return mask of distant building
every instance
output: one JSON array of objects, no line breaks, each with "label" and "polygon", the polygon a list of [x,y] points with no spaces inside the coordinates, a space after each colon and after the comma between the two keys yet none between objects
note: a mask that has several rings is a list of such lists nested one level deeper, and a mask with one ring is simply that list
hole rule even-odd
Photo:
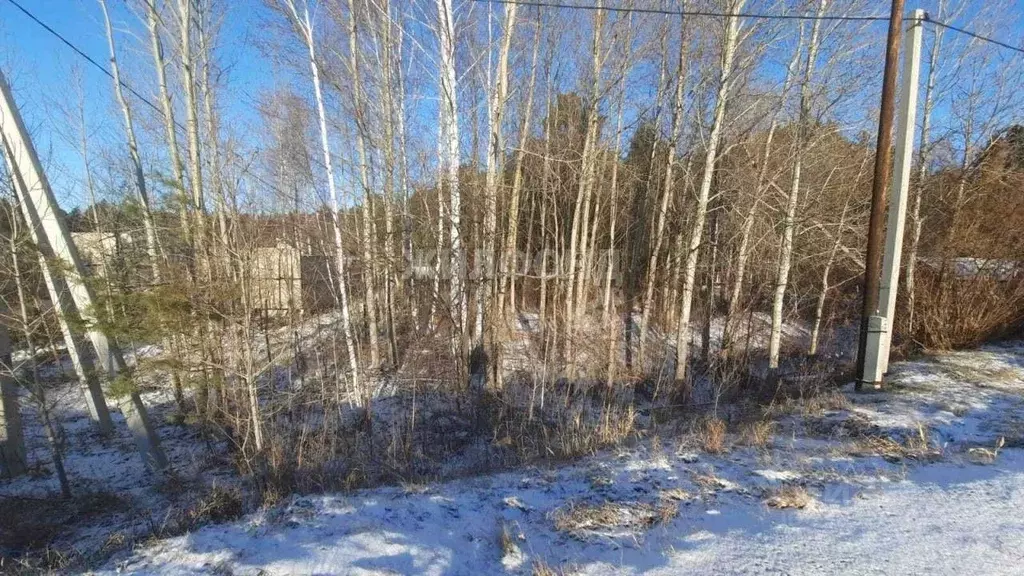
[{"label": "distant building", "polygon": [[332,269],[330,259],[324,256],[303,255],[296,247],[280,239],[275,245],[258,247],[253,250],[251,266],[254,291],[254,306],[273,314],[281,314],[294,309],[300,309],[306,312],[317,312],[335,307],[335,299],[332,288]]},{"label": "distant building", "polygon": [[108,232],[97,232],[71,232],[72,239],[85,264],[93,274],[102,274],[104,263],[115,259],[133,244],[133,240],[130,234],[126,233],[115,234]]},{"label": "distant building", "polygon": [[[978,278],[985,278],[1001,282],[1005,282],[1021,278],[1022,267],[1020,262],[1006,259],[995,259],[971,257],[958,257],[948,260],[949,271],[959,280],[968,280]],[[943,263],[940,258],[920,258],[917,260],[924,265],[925,269],[937,275],[941,270]]]},{"label": "distant building", "polygon": [[[252,282],[252,307],[273,315],[281,315],[293,310],[317,312],[333,308],[336,302],[333,286],[333,259],[326,256],[303,254],[309,250],[297,248],[291,241],[282,238],[273,225],[260,229],[261,237],[256,240],[256,245],[241,256],[243,265]],[[106,263],[120,261],[141,249],[129,233],[89,232],[73,232],[72,238],[85,265],[93,275],[103,276]]]}]

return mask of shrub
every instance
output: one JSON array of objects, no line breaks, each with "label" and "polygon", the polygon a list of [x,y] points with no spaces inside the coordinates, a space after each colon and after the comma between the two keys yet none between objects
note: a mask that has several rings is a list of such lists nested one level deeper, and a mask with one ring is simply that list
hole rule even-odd
[{"label": "shrub", "polygon": [[780,487],[769,491],[765,500],[766,505],[773,508],[780,509],[785,509],[789,508],[798,509],[804,509],[814,500],[805,487],[795,484],[785,484]]},{"label": "shrub", "polygon": [[723,420],[716,418],[707,418],[700,426],[698,431],[699,439],[701,446],[705,452],[713,454],[719,454],[725,451],[725,443],[727,426]]}]

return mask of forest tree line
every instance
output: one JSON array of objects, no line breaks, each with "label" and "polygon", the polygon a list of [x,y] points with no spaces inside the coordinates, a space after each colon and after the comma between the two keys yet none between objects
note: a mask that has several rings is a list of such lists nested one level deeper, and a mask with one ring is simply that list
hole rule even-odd
[{"label": "forest tree line", "polygon": [[[274,366],[288,365],[288,383],[315,381],[323,405],[357,407],[367,428],[379,395],[408,393],[423,379],[452,392],[482,389],[498,396],[527,378],[529,420],[544,409],[544,386],[563,380],[603,389],[610,399],[622,388],[656,381],[656,395],[687,403],[698,381],[734,393],[748,382],[787,375],[810,360],[850,353],[839,332],[855,324],[863,272],[884,30],[879,23],[830,19],[876,11],[875,2],[820,0],[691,0],[671,7],[724,13],[722,17],[650,15],[608,9],[564,10],[511,3],[384,0],[266,0],[259,15],[265,34],[251,41],[283,80],[261,93],[253,110],[260,129],[245,131],[221,124],[230,102],[230,47],[221,37],[232,7],[216,0],[128,1],[133,36],[117,31],[100,0],[96,7],[108,40],[113,114],[100,120],[70,108],[64,128],[82,157],[84,202],[64,215],[73,231],[127,234],[131,243],[101,257],[96,315],[101,328],[126,347],[158,343],[166,354],[148,367],[165,375],[181,411],[225,428],[246,454],[287,459],[277,432],[296,417],[295,395],[279,396]],[[930,26],[926,48],[896,341],[907,349],[967,346],[1016,326],[1024,309],[1019,278],[1024,168],[1020,94],[1013,90],[1024,66],[988,45]],[[39,259],[17,206],[13,182],[4,176],[4,292],[14,339],[52,348],[63,337],[39,270],[72,273]],[[320,260],[332,304],[326,327],[297,297],[272,314],[260,290],[258,252],[280,244]],[[933,18],[999,30],[999,4],[938,0],[928,9]],[[111,125],[120,135],[92,150],[88,126]],[[778,20],[742,16],[748,12],[808,17]],[[623,0],[614,7],[656,5]]]}]

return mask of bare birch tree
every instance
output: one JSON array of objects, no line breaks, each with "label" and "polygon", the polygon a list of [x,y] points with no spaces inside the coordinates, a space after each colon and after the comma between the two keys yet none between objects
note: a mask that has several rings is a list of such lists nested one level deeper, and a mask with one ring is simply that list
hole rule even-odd
[{"label": "bare birch tree", "polygon": [[301,15],[294,0],[282,0],[291,23],[298,33],[307,50],[319,125],[320,141],[330,198],[331,226],[333,231],[336,293],[336,300],[341,311],[342,329],[344,334],[353,388],[359,397],[365,400],[360,378],[360,370],[356,353],[356,346],[351,326],[346,275],[346,263],[347,259],[342,242],[342,225],[339,198],[334,172],[323,93],[321,85],[320,68],[316,55],[314,31],[308,8],[304,3]]},{"label": "bare birch tree", "polygon": [[728,0],[726,4],[729,14],[723,40],[719,79],[711,129],[705,154],[703,174],[697,197],[693,223],[687,248],[681,297],[682,301],[676,332],[676,360],[673,379],[679,392],[685,392],[689,353],[691,308],[696,284],[697,266],[712,184],[718,156],[718,150],[725,121],[726,108],[734,79],[732,75],[741,26],[740,17],[736,14],[742,10],[746,0]]},{"label": "bare birch tree", "polygon": [[461,214],[461,198],[459,184],[459,120],[457,102],[457,84],[455,66],[455,22],[452,11],[451,0],[436,0],[438,15],[437,33],[440,46],[440,84],[442,116],[439,131],[441,157],[438,169],[445,175],[444,182],[447,186],[449,199],[448,208],[450,247],[450,292],[449,303],[455,327],[456,340],[455,347],[463,358],[466,352],[468,302],[465,290],[465,261],[462,237]]},{"label": "bare birch tree", "polygon": [[819,45],[821,18],[827,8],[828,0],[820,0],[813,25],[801,82],[799,115],[790,189],[787,200],[783,228],[783,237],[773,299],[771,329],[769,344],[769,370],[778,370],[780,356],[784,301],[788,284],[792,259],[797,210],[800,194],[801,176],[808,137],[811,101],[811,86]]}]

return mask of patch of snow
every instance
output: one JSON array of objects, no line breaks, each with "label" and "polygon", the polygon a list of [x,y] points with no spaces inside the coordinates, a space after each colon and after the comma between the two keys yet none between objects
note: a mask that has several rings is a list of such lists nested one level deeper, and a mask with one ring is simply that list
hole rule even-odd
[{"label": "patch of snow", "polygon": [[[839,426],[852,418],[872,434],[900,436],[927,429],[930,441],[940,443],[948,458],[938,463],[891,462],[872,456],[850,457],[843,437],[790,435],[761,450],[735,447],[724,455],[653,450],[650,442],[556,468],[539,468],[438,484],[425,493],[387,487],[341,495],[294,498],[275,514],[265,512],[234,523],[206,527],[188,535],[162,541],[112,560],[98,574],[185,574],[227,572],[238,574],[414,573],[427,575],[526,574],[538,563],[579,574],[808,574],[831,573],[876,574],[1016,574],[1024,557],[1024,518],[1015,511],[1024,505],[1024,451],[1007,447],[989,466],[972,465],[957,456],[963,446],[993,442],[1024,421],[1024,346],[1014,345],[943,355],[895,365],[888,394],[850,395],[851,408],[826,413],[821,421]],[[581,538],[556,529],[552,514],[570,503],[599,506],[608,502],[628,512],[631,506],[656,506],[667,501],[678,510],[646,529],[622,528],[596,538]],[[764,489],[785,484],[802,484],[815,500],[803,511],[777,511],[763,504]],[[515,546],[502,549],[502,526],[512,534]]]}]

